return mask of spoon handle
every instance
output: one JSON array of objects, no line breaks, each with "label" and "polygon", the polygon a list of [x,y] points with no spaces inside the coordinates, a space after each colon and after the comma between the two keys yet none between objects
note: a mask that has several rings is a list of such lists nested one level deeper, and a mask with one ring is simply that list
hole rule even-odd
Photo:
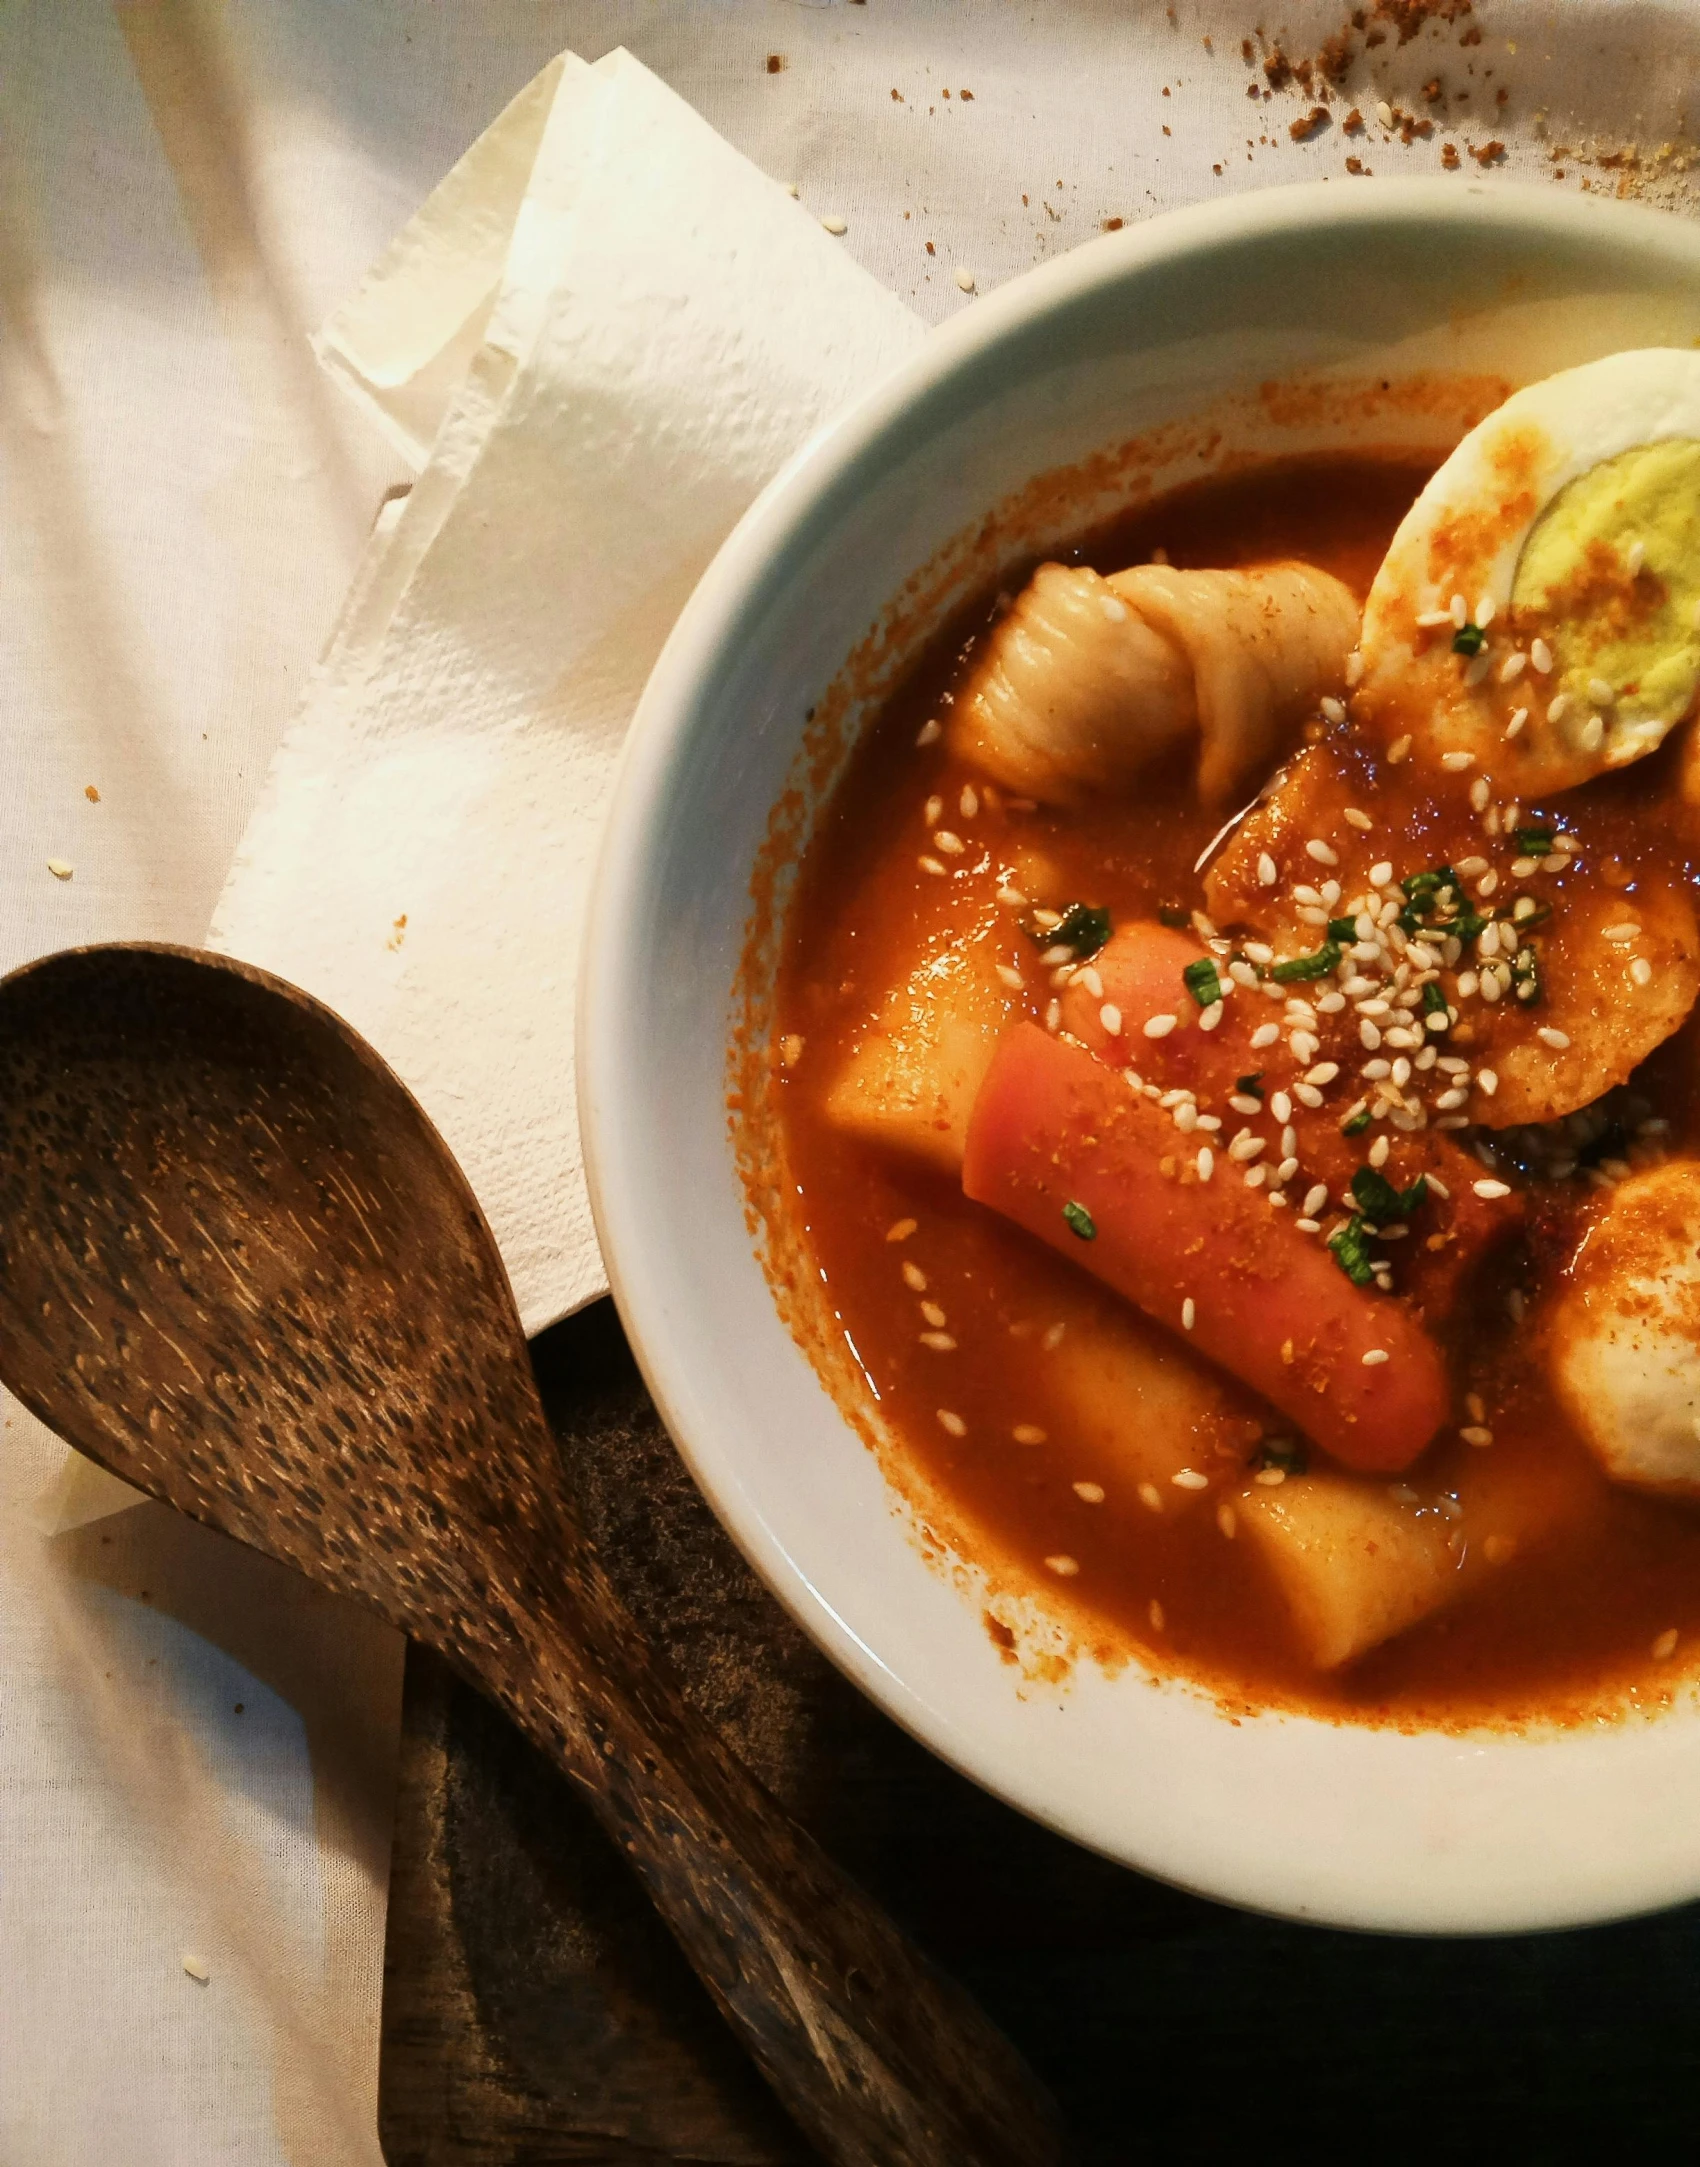
[{"label": "spoon handle", "polygon": [[599,1565],[582,1547],[562,1545],[560,1579],[546,1583],[517,1563],[510,1584],[488,1588],[479,1627],[492,1620],[507,1632],[489,1639],[445,1620],[438,1650],[498,1703],[580,1790],[639,1876],[718,2005],[784,2104],[824,2157],[842,2167],[1053,2167],[1065,2150],[1054,2105],[1009,2043],[967,1994],[939,1972],[732,1757],[660,1669]]}]

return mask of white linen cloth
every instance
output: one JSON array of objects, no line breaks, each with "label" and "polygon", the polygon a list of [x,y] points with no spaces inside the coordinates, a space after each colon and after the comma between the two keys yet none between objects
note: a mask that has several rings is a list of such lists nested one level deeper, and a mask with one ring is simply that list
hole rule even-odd
[{"label": "white linen cloth", "polygon": [[[1254,102],[1238,47],[1264,15],[1244,0],[1133,9],[1120,0],[1062,0],[1038,13],[997,0],[748,1],[711,10],[679,0],[121,0],[111,9],[21,5],[0,14],[0,965],[82,939],[202,938],[291,712],[290,763],[370,616],[370,590],[314,678],[386,486],[413,478],[429,429],[478,342],[476,268],[500,255],[520,154],[492,160],[488,257],[463,251],[463,336],[388,392],[388,437],[312,365],[307,338],[492,119],[564,48],[593,60],[623,43],[757,167],[848,228],[835,247],[928,321],[968,305],[958,266],[985,288],[1121,219],[1239,188],[1325,174],[1440,170],[1442,144],[1508,144],[1491,171],[1462,158],[1459,186],[1547,174],[1685,203],[1682,103],[1700,60],[1700,10],[1682,0],[1481,0],[1476,18],[1377,46],[1350,80],[1370,131],[1288,135],[1312,101],[1298,84]],[[4,2167],[371,2162],[380,1959],[399,1652],[393,1636],[151,1505],[96,1519],[110,1497],[8,1404],[0,1468],[0,2152]],[[469,1163],[498,1129],[457,1123],[430,1043],[424,958],[454,958],[431,898],[394,898],[404,945],[365,956],[350,997],[382,1046],[387,1027]],[[326,838],[291,813],[280,766],[221,922],[260,925],[297,874],[260,848],[268,829],[297,860]],[[1280,29],[1289,56],[1314,54],[1347,10],[1295,0]],[[1373,125],[1378,95],[1442,124],[1405,145]],[[509,1261],[521,1286],[552,1237],[537,1217]],[[381,824],[358,839],[387,867],[407,834]],[[493,954],[494,1002],[537,1002]],[[497,836],[527,910],[523,852]],[[499,1133],[529,1150],[523,1106]],[[613,684],[591,727],[618,728]],[[1641,166],[1594,163],[1634,143]]]}]

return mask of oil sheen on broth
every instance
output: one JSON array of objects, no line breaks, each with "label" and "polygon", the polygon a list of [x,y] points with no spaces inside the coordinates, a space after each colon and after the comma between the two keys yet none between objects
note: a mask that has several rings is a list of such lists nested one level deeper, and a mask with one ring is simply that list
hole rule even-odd
[{"label": "oil sheen on broth", "polygon": [[[948,1498],[957,1535],[999,1582],[1062,1596],[1100,1653],[1132,1646],[1230,1700],[1417,1725],[1580,1719],[1665,1699],[1700,1631],[1700,1181],[1695,1130],[1692,694],[1672,605],[1683,522],[1625,489],[1616,524],[1595,480],[1566,559],[1563,377],[1509,402],[1441,466],[1373,455],[1272,466],[1195,486],[1091,535],[1056,564],[1015,569],[917,660],[818,821],[786,926],[772,1070],[799,1233],[919,1491]],[[1541,592],[1517,583],[1525,533],[1538,536]],[[1576,392],[1635,409],[1621,374]]]}]

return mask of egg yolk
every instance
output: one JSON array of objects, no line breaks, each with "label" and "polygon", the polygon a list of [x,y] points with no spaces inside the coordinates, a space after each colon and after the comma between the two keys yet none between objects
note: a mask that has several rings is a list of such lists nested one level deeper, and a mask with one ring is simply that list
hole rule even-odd
[{"label": "egg yolk", "polygon": [[1616,724],[1669,726],[1688,713],[1700,681],[1700,440],[1672,439],[1636,447],[1589,469],[1558,492],[1532,527],[1519,560],[1510,598],[1520,631],[1545,638],[1559,661],[1553,689],[1566,691],[1579,709],[1602,707],[1600,686],[1611,687]]}]

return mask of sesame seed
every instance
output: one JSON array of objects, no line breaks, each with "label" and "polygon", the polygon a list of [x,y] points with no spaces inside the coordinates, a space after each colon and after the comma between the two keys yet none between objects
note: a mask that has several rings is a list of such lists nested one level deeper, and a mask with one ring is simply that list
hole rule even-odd
[{"label": "sesame seed", "polygon": [[1155,1015],[1147,1019],[1143,1027],[1143,1035],[1151,1039],[1161,1039],[1173,1032],[1177,1025],[1178,1019],[1173,1013]]},{"label": "sesame seed", "polygon": [[1302,1081],[1292,1086],[1293,1094],[1307,1109],[1315,1110],[1321,1107],[1324,1102],[1322,1092],[1314,1086]]},{"label": "sesame seed", "polygon": [[1490,870],[1477,882],[1476,893],[1482,900],[1491,897],[1497,890],[1500,883],[1500,877],[1497,870]]},{"label": "sesame seed", "polygon": [[937,858],[923,854],[917,858],[918,867],[923,871],[936,876],[944,876],[946,869],[943,864]]},{"label": "sesame seed", "polygon": [[1492,623],[1496,614],[1496,604],[1492,595],[1482,595],[1477,602],[1473,620],[1478,627],[1484,630]]},{"label": "sesame seed", "polygon": [[1291,1178],[1287,1169],[1289,1164],[1296,1169],[1296,1159],[1297,1143],[1296,1132],[1289,1122],[1284,1122],[1281,1141],[1283,1160],[1283,1179]]},{"label": "sesame seed", "polygon": [[899,1243],[908,1239],[917,1229],[918,1221],[912,1217],[899,1219],[888,1228],[885,1238],[888,1243]]},{"label": "sesame seed", "polygon": [[946,855],[959,855],[964,853],[966,847],[961,838],[951,831],[940,829],[932,836],[935,848]]},{"label": "sesame seed", "polygon": [[1309,1063],[1320,1049],[1320,1042],[1310,1031],[1296,1028],[1289,1036],[1289,1047],[1295,1059],[1302,1062]]},{"label": "sesame seed", "polygon": [[1061,1003],[1053,998],[1047,1005],[1044,1016],[1044,1026],[1047,1031],[1055,1033],[1059,1028],[1061,1021]]},{"label": "sesame seed", "polygon": [[964,294],[975,292],[976,278],[973,270],[965,266],[957,266],[954,273],[955,283]]},{"label": "sesame seed", "polygon": [[1335,1080],[1340,1073],[1339,1064],[1330,1061],[1318,1064],[1308,1071],[1304,1081],[1312,1086],[1325,1086]]},{"label": "sesame seed", "polygon": [[1517,651],[1509,655],[1501,666],[1499,673],[1500,682],[1509,684],[1521,677],[1528,665],[1528,655],[1522,651]]},{"label": "sesame seed", "polygon": [[1153,1597],[1148,1606],[1148,1618],[1153,1629],[1161,1633],[1165,1627],[1165,1613],[1160,1601]]},{"label": "sesame seed", "polygon": [[1061,1343],[1066,1331],[1066,1324],[1060,1321],[1048,1327],[1041,1340],[1041,1350],[1048,1352],[1053,1351]]},{"label": "sesame seed", "polygon": [[1630,964],[1630,975],[1636,984],[1643,987],[1650,983],[1653,975],[1652,966],[1645,957],[1636,957]]},{"label": "sesame seed", "polygon": [[1163,1510],[1163,1501],[1160,1493],[1153,1483],[1146,1481],[1138,1485],[1137,1494],[1141,1502],[1152,1512],[1160,1514]]},{"label": "sesame seed", "polygon": [[1218,1507],[1216,1518],[1219,1530],[1226,1539],[1234,1540],[1237,1528],[1237,1517],[1233,1505],[1225,1500]]},{"label": "sesame seed", "polygon": [[1210,1004],[1199,1013],[1198,1021],[1199,1029],[1206,1032],[1213,1031],[1221,1023],[1224,1011],[1222,1002],[1219,1000]]},{"label": "sesame seed", "polygon": [[1360,650],[1354,649],[1347,656],[1344,668],[1345,681],[1348,688],[1354,688],[1362,681],[1365,665],[1364,658]]},{"label": "sesame seed", "polygon": [[1466,665],[1463,674],[1463,684],[1471,689],[1483,682],[1492,668],[1495,659],[1491,649],[1485,648]]},{"label": "sesame seed", "polygon": [[1370,832],[1374,825],[1372,817],[1357,807],[1346,807],[1343,812],[1343,817],[1348,824],[1360,832]]},{"label": "sesame seed", "polygon": [[1677,1629],[1671,1628],[1660,1634],[1652,1644],[1651,1651],[1654,1658],[1661,1661],[1668,1659],[1674,1652],[1678,1643],[1679,1635]]},{"label": "sesame seed", "polygon": [[1343,703],[1337,698],[1323,695],[1319,702],[1321,712],[1328,721],[1338,723],[1345,719],[1346,709]]},{"label": "sesame seed", "polygon": [[1484,1448],[1491,1446],[1494,1440],[1492,1430],[1484,1425],[1476,1423],[1460,1429],[1459,1434],[1464,1441],[1473,1447]]},{"label": "sesame seed", "polygon": [[1257,863],[1257,876],[1260,884],[1264,886],[1274,886],[1278,876],[1274,861],[1268,852],[1260,853]]},{"label": "sesame seed", "polygon": [[1320,1233],[1320,1222],[1314,1218],[1306,1217],[1301,1217],[1294,1222],[1297,1229],[1308,1234]]},{"label": "sesame seed", "polygon": [[1099,1020],[1106,1033],[1113,1038],[1121,1035],[1122,1017],[1119,1007],[1112,1003],[1105,1002],[1099,1010]]},{"label": "sesame seed", "polygon": [[928,1281],[923,1269],[913,1262],[906,1260],[901,1267],[902,1275],[906,1285],[913,1291],[919,1293],[927,1291]]},{"label": "sesame seed", "polygon": [[1624,942],[1637,938],[1642,930],[1639,924],[1633,921],[1627,921],[1604,928],[1602,937],[1609,941]]},{"label": "sesame seed", "polygon": [[[210,1978],[210,1970],[204,1960],[194,1953],[184,1953],[181,1959],[182,1970],[197,1983],[206,1984]],[[1670,1637],[1674,1647],[1675,1636],[1673,1633]]]},{"label": "sesame seed", "polygon": [[1609,706],[1615,703],[1617,696],[1616,689],[1608,680],[1595,676],[1590,681],[1588,689],[1590,698],[1596,706]]},{"label": "sesame seed", "polygon": [[953,1437],[960,1438],[966,1434],[967,1425],[959,1415],[948,1409],[941,1408],[936,1410],[936,1418],[942,1428]]},{"label": "sesame seed", "polygon": [[926,1322],[936,1329],[945,1327],[947,1320],[946,1313],[936,1302],[928,1300],[920,1304],[921,1312]]},{"label": "sesame seed", "polygon": [[1104,1501],[1106,1493],[1101,1485],[1090,1481],[1078,1481],[1071,1485],[1074,1492],[1086,1504],[1100,1504]]},{"label": "sesame seed", "polygon": [[1385,129],[1391,129],[1394,124],[1394,115],[1390,105],[1385,99],[1376,102],[1375,110],[1378,123]]},{"label": "sesame seed", "polygon": [[1079,1573],[1080,1568],[1077,1560],[1066,1554],[1057,1554],[1046,1557],[1044,1561],[1048,1569],[1059,1577],[1073,1577]]},{"label": "sesame seed", "polygon": [[1387,1363],[1391,1358],[1389,1352],[1383,1349],[1371,1349],[1366,1351],[1362,1357],[1362,1366],[1373,1367]]},{"label": "sesame seed", "polygon": [[1315,1218],[1326,1206],[1328,1195],[1326,1184],[1317,1183],[1308,1190],[1304,1199],[1302,1208],[1305,1218]]},{"label": "sesame seed", "polygon": [[1200,1149],[1195,1162],[1197,1177],[1200,1182],[1206,1182],[1211,1179],[1214,1167],[1214,1154],[1207,1145]]},{"label": "sesame seed", "polygon": [[1033,921],[1038,928],[1043,931],[1055,930],[1063,921],[1060,913],[1041,908],[1033,911]]},{"label": "sesame seed", "polygon": [[1554,1050],[1566,1050],[1571,1042],[1568,1035],[1558,1028],[1551,1026],[1542,1026],[1537,1029],[1536,1036],[1546,1045]]},{"label": "sesame seed", "polygon": [[1466,1090],[1459,1088],[1452,1088],[1439,1095],[1434,1102],[1436,1110],[1444,1112],[1452,1111],[1466,1103],[1468,1095]]},{"label": "sesame seed", "polygon": [[964,820],[971,820],[977,816],[980,802],[978,795],[971,785],[965,785],[960,793],[959,802],[959,810]]},{"label": "sesame seed", "polygon": [[1305,844],[1306,854],[1317,863],[1332,867],[1339,863],[1338,855],[1329,844],[1318,838],[1311,838]]},{"label": "sesame seed", "polygon": [[957,1346],[955,1338],[947,1332],[940,1330],[930,1330],[919,1335],[919,1342],[933,1351],[944,1352],[955,1351]]},{"label": "sesame seed", "polygon": [[1530,642],[1529,657],[1532,667],[1541,675],[1549,674],[1553,667],[1553,656],[1549,645],[1543,638],[1537,637]]},{"label": "sesame seed", "polygon": [[1479,777],[1472,783],[1469,793],[1469,801],[1473,810],[1479,813],[1487,809],[1491,796],[1491,787],[1486,777]]},{"label": "sesame seed", "polygon": [[779,1049],[783,1065],[789,1067],[795,1064],[802,1056],[804,1049],[804,1039],[796,1034],[789,1034],[781,1040]]},{"label": "sesame seed", "polygon": [[1255,1116],[1263,1111],[1261,1101],[1247,1094],[1236,1093],[1229,1095],[1228,1104],[1232,1110],[1246,1116]]},{"label": "sesame seed", "polygon": [[1589,718],[1579,733],[1579,742],[1584,750],[1591,751],[1598,749],[1603,741],[1604,731],[1603,717],[1596,714]]},{"label": "sesame seed", "polygon": [[1474,1194],[1485,1200],[1495,1200],[1508,1196],[1511,1192],[1508,1184],[1495,1179],[1480,1179],[1473,1183]]},{"label": "sesame seed", "polygon": [[74,876],[74,868],[69,862],[56,858],[50,858],[46,863],[46,867],[54,878],[61,881],[68,881]]},{"label": "sesame seed", "polygon": [[1637,577],[1644,566],[1646,557],[1645,543],[1638,538],[1630,543],[1625,557],[1626,569],[1632,579]]},{"label": "sesame seed", "polygon": [[1190,1133],[1197,1128],[1200,1118],[1196,1104],[1189,1101],[1174,1106],[1172,1117],[1175,1127],[1184,1134]]},{"label": "sesame seed", "polygon": [[1462,628],[1469,620],[1466,598],[1461,594],[1454,594],[1450,599],[1449,612],[1451,621],[1455,627]]},{"label": "sesame seed", "polygon": [[1018,968],[1002,963],[995,966],[996,974],[1003,985],[1010,990],[1021,990],[1025,983]]},{"label": "sesame seed", "polygon": [[1016,1443],[1026,1446],[1040,1445],[1047,1441],[1047,1433],[1040,1427],[1030,1424],[1017,1424],[1012,1431],[1012,1437]]},{"label": "sesame seed", "polygon": [[1173,1486],[1191,1491],[1199,1491],[1209,1488],[1209,1478],[1204,1474],[1190,1468],[1183,1468],[1175,1473],[1170,1479]]},{"label": "sesame seed", "polygon": [[1184,1330],[1190,1331],[1194,1328],[1196,1317],[1196,1305],[1193,1298],[1189,1297],[1183,1301],[1181,1312],[1181,1322]]},{"label": "sesame seed", "polygon": [[1407,734],[1400,737],[1387,747],[1387,757],[1389,765],[1402,763],[1411,751],[1412,737]]},{"label": "sesame seed", "polygon": [[1275,1120],[1286,1126],[1291,1120],[1291,1102],[1286,1092],[1277,1090],[1271,1097],[1269,1103],[1269,1111]]},{"label": "sesame seed", "polygon": [[1443,754],[1440,765],[1449,772],[1461,772],[1474,764],[1474,754],[1467,751],[1459,750]]},{"label": "sesame seed", "polygon": [[1526,706],[1519,706],[1513,713],[1508,722],[1504,735],[1507,740],[1514,739],[1522,730],[1528,718],[1529,711]]},{"label": "sesame seed", "polygon": [[838,238],[847,232],[847,222],[843,217],[836,215],[825,215],[820,220],[821,226],[828,234]]},{"label": "sesame seed", "polygon": [[923,824],[929,828],[936,826],[943,812],[943,798],[935,793],[927,799],[923,811]]},{"label": "sesame seed", "polygon": [[942,725],[938,719],[934,718],[925,721],[917,735],[916,746],[924,748],[937,742],[942,735]]}]

